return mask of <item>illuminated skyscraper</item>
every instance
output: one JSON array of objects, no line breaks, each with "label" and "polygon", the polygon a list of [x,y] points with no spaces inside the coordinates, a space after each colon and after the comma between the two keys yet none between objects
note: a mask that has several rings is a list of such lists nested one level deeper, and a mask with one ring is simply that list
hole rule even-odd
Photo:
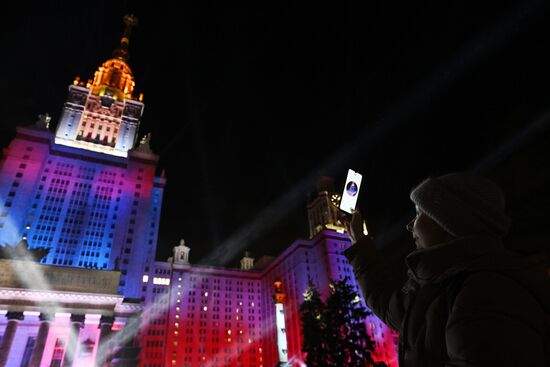
[{"label": "illuminated skyscraper", "polygon": [[[329,189],[330,180],[324,180],[317,197],[308,204],[310,239],[296,241],[275,258],[262,257],[256,262],[247,252],[239,269],[192,265],[189,260],[189,248],[183,242],[175,248],[173,259],[165,262],[154,261],[165,178],[156,176],[157,157],[150,149],[148,135],[138,143],[138,131],[144,105],[141,96],[134,98],[134,78],[127,62],[130,31],[136,19],[125,17],[126,30],[112,58],[103,63],[87,83],[76,79],[71,86],[55,134],[48,129],[49,117],[43,114],[34,126],[18,127],[16,136],[5,150],[0,166],[0,244],[14,246],[25,238],[30,248],[51,248],[35,271],[48,282],[19,284],[21,271],[12,271],[12,277],[3,277],[0,289],[0,335],[6,336],[0,345],[3,355],[17,355],[10,366],[17,366],[35,359],[43,366],[70,364],[68,358],[92,366],[101,354],[117,360],[117,353],[108,353],[108,345],[101,346],[111,332],[124,337],[126,321],[141,313],[143,300],[142,327],[138,336],[142,352],[131,360],[143,367],[183,366],[194,367],[271,367],[280,362],[302,367],[304,359],[299,311],[309,279],[315,284],[324,298],[330,293],[329,281],[347,278],[356,286],[352,271],[342,252],[351,244],[338,218],[336,205],[340,197]],[[372,315],[365,323],[376,342],[376,358],[396,367],[394,334]],[[273,284],[284,284],[284,314],[274,300]],[[60,265],[88,269],[59,269]],[[13,269],[12,264],[4,263],[5,268]],[[81,332],[70,334],[70,327]]]},{"label": "illuminated skyscraper", "polygon": [[30,248],[44,247],[52,249],[42,262],[46,264],[99,269],[119,269],[122,273],[119,290],[124,296],[137,297],[140,291],[139,280],[144,268],[154,260],[163,191],[165,180],[156,176],[157,156],[149,149],[149,136],[145,136],[137,146],[138,130],[143,110],[142,96],[134,97],[135,82],[128,62],[128,47],[131,28],[137,22],[131,15],[125,19],[126,29],[120,43],[112,58],[103,63],[95,73],[94,78],[85,83],[76,78],[69,91],[55,134],[48,130],[49,116],[43,116],[34,126],[17,128],[17,134],[4,153],[0,174],[0,243],[13,246],[23,239],[27,240]]}]

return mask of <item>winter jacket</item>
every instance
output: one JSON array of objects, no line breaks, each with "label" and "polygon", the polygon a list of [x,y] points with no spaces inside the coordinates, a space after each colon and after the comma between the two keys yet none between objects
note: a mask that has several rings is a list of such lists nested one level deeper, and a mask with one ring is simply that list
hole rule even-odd
[{"label": "winter jacket", "polygon": [[415,250],[406,257],[408,280],[403,284],[403,276],[397,270],[386,266],[382,255],[366,237],[350,248],[345,253],[352,266],[366,301],[371,310],[388,325],[400,333],[399,350],[400,367],[427,367],[438,366],[459,367],[472,366],[501,367],[545,367],[544,351],[548,333],[546,318],[550,311],[550,281],[545,255],[521,257],[504,250],[500,240],[486,237],[466,237],[425,249]]}]

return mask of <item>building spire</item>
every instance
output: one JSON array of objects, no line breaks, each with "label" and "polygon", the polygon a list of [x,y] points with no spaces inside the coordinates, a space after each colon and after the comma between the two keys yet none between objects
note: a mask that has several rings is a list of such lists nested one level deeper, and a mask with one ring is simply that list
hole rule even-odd
[{"label": "building spire", "polygon": [[113,52],[113,56],[122,60],[127,61],[129,57],[128,49],[130,36],[131,34],[132,28],[138,24],[138,18],[131,14],[123,16],[123,21],[125,25],[124,33],[120,41],[120,44],[117,49]]}]

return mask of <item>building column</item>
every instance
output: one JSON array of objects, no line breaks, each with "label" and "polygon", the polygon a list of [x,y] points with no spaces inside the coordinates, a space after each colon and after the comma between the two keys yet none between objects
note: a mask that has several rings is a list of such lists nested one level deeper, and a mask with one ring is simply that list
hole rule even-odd
[{"label": "building column", "polygon": [[102,315],[99,324],[100,333],[98,343],[98,347],[96,357],[96,366],[103,366],[107,361],[110,351],[110,346],[112,343],[109,337],[111,333],[112,328],[114,321],[114,317]]},{"label": "building column", "polygon": [[75,359],[79,340],[79,336],[80,330],[84,325],[85,315],[79,314],[72,314],[70,319],[71,321],[71,325],[66,349],[65,350],[62,366],[65,367],[72,367]]},{"label": "building column", "polygon": [[6,364],[12,344],[19,322],[24,319],[23,312],[10,312],[12,311],[6,313],[6,317],[8,320],[0,346],[0,367],[4,367]]},{"label": "building column", "polygon": [[41,313],[39,317],[40,320],[40,324],[36,340],[35,345],[32,352],[28,367],[39,367],[43,354],[46,342],[49,332],[50,324],[53,317],[49,314]]}]

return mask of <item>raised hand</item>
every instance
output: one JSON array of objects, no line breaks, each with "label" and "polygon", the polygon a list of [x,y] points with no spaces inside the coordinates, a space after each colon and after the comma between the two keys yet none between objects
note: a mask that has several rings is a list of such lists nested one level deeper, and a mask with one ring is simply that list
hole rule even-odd
[{"label": "raised hand", "polygon": [[363,231],[363,222],[361,214],[359,210],[354,210],[351,216],[351,220],[346,220],[350,217],[346,217],[343,221],[347,232],[353,244],[354,244],[366,236]]}]

